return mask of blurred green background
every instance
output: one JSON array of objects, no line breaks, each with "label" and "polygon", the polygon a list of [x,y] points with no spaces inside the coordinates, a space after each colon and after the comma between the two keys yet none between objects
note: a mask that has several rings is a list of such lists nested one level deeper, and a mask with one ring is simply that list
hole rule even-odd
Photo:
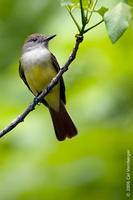
[{"label": "blurred green background", "polygon": [[[85,35],[84,41],[81,45],[76,59],[72,64],[69,70],[64,76],[66,86],[67,108],[78,128],[79,132],[78,136],[70,140],[59,142],[56,140],[50,117],[48,111],[43,105],[37,106],[35,111],[26,118],[24,123],[22,123],[0,140],[0,199],[3,200],[76,200],[97,200],[106,199],[110,200],[127,199],[126,194],[126,170],[127,150],[133,151],[133,48],[133,23],[131,22],[130,28],[116,44],[112,45],[106,31],[104,24],[92,30]],[[75,41],[74,35],[77,31],[69,15],[65,9],[60,6],[59,1],[47,0],[29,0],[25,1],[19,0],[0,0],[0,128],[1,130],[6,126],[22,112],[33,99],[33,97],[19,77],[18,72],[18,62],[21,55],[21,49],[25,39],[29,34],[37,32],[48,34],[57,34],[57,36],[50,44],[50,49],[56,56],[61,66],[66,61],[74,45]],[[119,1],[115,0],[111,1],[99,0],[100,4],[109,7],[114,5]],[[99,21],[99,16],[95,15],[92,19],[91,25]],[[131,156],[131,166],[133,166],[133,159]]]}]

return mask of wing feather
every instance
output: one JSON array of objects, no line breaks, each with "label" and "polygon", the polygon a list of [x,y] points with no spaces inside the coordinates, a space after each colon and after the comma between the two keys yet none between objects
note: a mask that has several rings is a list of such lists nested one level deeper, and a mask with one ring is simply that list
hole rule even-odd
[{"label": "wing feather", "polygon": [[[64,104],[66,104],[66,100],[65,91],[65,87],[63,78],[61,78],[60,81],[60,97]],[[51,54],[52,62],[57,72],[58,73],[60,69],[59,65],[56,58],[53,54]]]},{"label": "wing feather", "polygon": [[30,88],[25,77],[24,71],[21,64],[21,60],[19,60],[19,74],[21,78],[27,86],[29,90],[33,93]]}]

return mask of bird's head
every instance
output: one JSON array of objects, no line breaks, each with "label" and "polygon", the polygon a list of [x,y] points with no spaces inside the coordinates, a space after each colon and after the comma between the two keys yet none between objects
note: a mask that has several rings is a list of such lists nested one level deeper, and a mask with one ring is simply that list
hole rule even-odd
[{"label": "bird's head", "polygon": [[29,35],[25,41],[23,48],[23,52],[26,52],[32,50],[36,48],[45,47],[43,48],[48,48],[48,44],[50,40],[56,36],[57,35],[53,35],[47,36],[42,34],[34,33],[36,34],[31,34],[30,37]]}]

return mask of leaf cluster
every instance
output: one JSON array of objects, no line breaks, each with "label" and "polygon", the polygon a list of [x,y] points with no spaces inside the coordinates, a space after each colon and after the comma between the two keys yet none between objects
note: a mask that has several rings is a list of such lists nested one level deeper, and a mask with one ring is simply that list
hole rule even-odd
[{"label": "leaf cluster", "polygon": [[[99,1],[100,0],[61,0],[62,4],[65,5],[77,28],[79,32],[79,35],[82,36],[87,32],[93,28],[94,28],[103,22],[105,22],[105,26],[107,30],[107,32],[113,44],[114,43],[123,35],[123,34],[129,26],[130,24],[131,19],[133,15],[133,1],[131,0],[127,0],[119,1],[118,4],[117,3],[113,9],[111,9],[107,8],[102,5],[99,9],[96,9],[96,6]],[[91,27],[87,28],[85,27],[88,25],[93,14],[93,13],[97,13],[102,17],[101,21],[97,23]],[[75,18],[74,13],[75,9],[79,9],[79,10],[81,14],[81,24],[79,24],[78,20]]]}]

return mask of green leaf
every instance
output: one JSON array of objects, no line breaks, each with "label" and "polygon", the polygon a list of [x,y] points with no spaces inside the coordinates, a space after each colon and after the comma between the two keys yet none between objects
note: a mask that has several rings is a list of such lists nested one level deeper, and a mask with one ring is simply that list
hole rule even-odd
[{"label": "green leaf", "polygon": [[102,7],[98,10],[93,11],[99,13],[103,18],[104,16],[104,14],[110,9],[103,7]]},{"label": "green leaf", "polygon": [[113,44],[114,43],[115,43],[122,35],[128,27],[132,16],[132,8],[125,3],[121,3],[123,2],[119,3],[112,9],[112,10],[105,13],[104,18],[104,19],[109,36]]}]

